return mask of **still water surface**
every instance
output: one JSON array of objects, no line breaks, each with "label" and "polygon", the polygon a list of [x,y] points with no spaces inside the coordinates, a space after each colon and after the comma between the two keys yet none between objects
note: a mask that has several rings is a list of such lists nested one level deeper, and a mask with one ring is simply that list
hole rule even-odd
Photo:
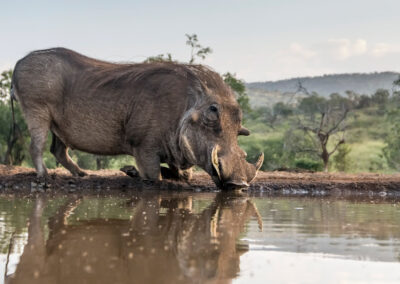
[{"label": "still water surface", "polygon": [[185,192],[181,193],[152,191],[132,193],[127,195],[91,196],[78,197],[70,195],[25,197],[10,195],[0,195],[0,282],[14,283],[231,283],[400,283],[400,202],[396,200],[386,200],[268,196],[246,194]]}]

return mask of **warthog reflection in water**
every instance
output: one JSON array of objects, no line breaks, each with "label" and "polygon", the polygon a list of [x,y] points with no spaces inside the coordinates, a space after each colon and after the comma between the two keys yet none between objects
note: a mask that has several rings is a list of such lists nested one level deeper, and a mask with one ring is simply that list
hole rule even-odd
[{"label": "warthog reflection in water", "polygon": [[192,198],[189,194],[176,197],[157,196],[137,197],[131,200],[134,204],[132,219],[128,220],[112,219],[100,219],[80,221],[70,224],[68,216],[79,205],[80,199],[69,200],[61,207],[56,215],[48,220],[49,235],[45,242],[45,233],[40,223],[41,216],[46,205],[46,199],[37,198],[29,223],[28,240],[15,273],[7,278],[7,283],[192,283],[227,283],[239,273],[240,255],[247,251],[247,246],[237,246],[237,240],[250,216],[259,216],[256,207],[247,197],[224,193],[216,194],[201,194],[207,198],[214,197],[214,202],[208,207],[195,214],[192,208]]}]

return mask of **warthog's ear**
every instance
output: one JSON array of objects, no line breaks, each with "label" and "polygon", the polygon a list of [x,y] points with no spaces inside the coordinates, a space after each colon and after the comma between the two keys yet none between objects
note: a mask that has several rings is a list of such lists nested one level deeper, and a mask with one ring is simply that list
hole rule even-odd
[{"label": "warthog's ear", "polygon": [[249,130],[242,126],[239,131],[238,134],[239,135],[248,136],[250,135],[250,131]]}]

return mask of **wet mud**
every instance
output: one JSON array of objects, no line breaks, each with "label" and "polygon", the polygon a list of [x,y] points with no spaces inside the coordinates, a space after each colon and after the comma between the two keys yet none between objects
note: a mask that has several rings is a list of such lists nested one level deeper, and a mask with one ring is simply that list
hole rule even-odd
[{"label": "wet mud", "polygon": [[[0,192],[5,193],[61,192],[76,193],[95,193],[112,191],[125,192],[132,190],[178,190],[201,191],[213,191],[218,190],[208,175],[203,172],[196,172],[192,180],[188,182],[173,180],[164,180],[160,182],[146,182],[137,177],[132,177],[121,171],[115,170],[85,171],[89,174],[84,177],[74,177],[67,171],[63,169],[49,170],[49,178],[46,185],[38,183],[34,169],[30,168],[0,165]],[[338,194],[386,196],[400,196],[400,174],[389,175],[379,174],[354,174],[332,173],[304,173],[282,172],[260,172],[248,190],[255,193],[260,192],[272,194],[297,195],[333,195]]]}]

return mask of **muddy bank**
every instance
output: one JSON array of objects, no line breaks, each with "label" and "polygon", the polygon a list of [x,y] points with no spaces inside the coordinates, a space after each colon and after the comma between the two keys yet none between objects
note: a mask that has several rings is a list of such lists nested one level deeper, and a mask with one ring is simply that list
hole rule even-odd
[{"label": "muddy bank", "polygon": [[[49,189],[37,184],[36,175],[33,169],[29,168],[0,165],[0,192],[7,193],[27,193],[47,191],[77,193],[94,193],[108,191],[122,191],[151,189],[203,191],[213,191],[217,189],[207,174],[200,172],[195,173],[193,180],[189,183],[171,180],[166,180],[156,183],[144,182],[139,178],[133,178],[120,171],[116,170],[86,171],[88,175],[84,177],[72,177],[67,170],[61,168],[49,171]],[[302,173],[280,172],[260,172],[249,188],[250,191],[286,194],[307,194],[320,195],[340,193],[363,194],[386,196],[400,196],[400,174],[391,175],[375,174],[354,174],[332,173]]]}]

